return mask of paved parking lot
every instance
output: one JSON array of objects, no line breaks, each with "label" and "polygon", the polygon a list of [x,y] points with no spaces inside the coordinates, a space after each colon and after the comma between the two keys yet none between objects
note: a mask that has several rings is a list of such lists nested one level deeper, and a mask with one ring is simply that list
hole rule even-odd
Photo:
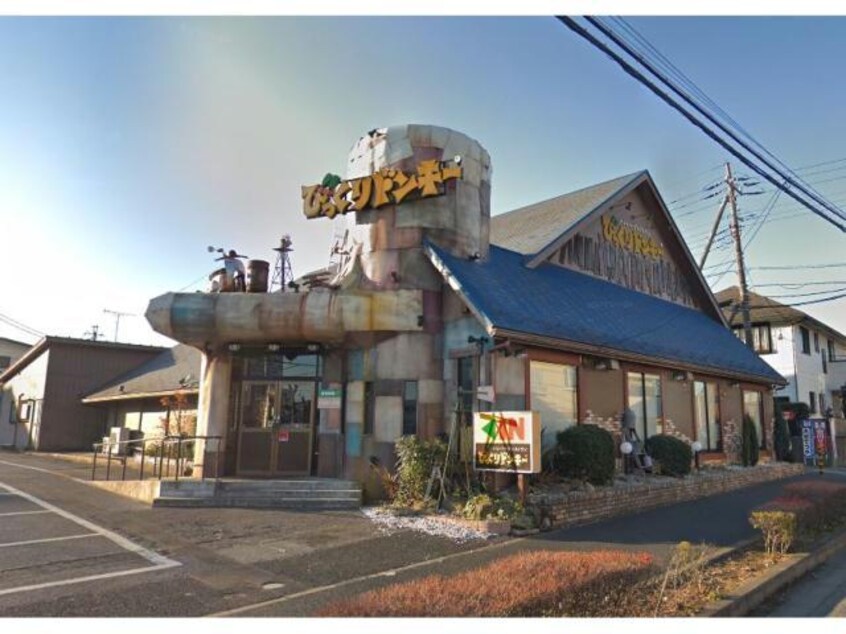
[{"label": "paved parking lot", "polygon": [[113,532],[0,481],[0,596],[117,577],[142,574],[179,566],[178,562],[151,551]]}]

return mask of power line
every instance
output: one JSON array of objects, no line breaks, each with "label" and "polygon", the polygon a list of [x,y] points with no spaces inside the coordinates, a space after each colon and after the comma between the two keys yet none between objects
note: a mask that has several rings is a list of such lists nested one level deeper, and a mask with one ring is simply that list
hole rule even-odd
[{"label": "power line", "polygon": [[806,269],[818,269],[837,268],[846,267],[846,262],[815,264],[774,266],[758,266],[753,268],[757,270],[783,270]]},{"label": "power line", "polygon": [[816,291],[801,293],[773,294],[768,294],[767,297],[772,298],[780,298],[803,297],[825,295],[833,293],[842,293],[846,292],[846,287],[843,287],[835,289],[830,289],[822,291]]},{"label": "power line", "polygon": [[3,314],[0,314],[0,321],[11,327],[35,337],[43,337],[44,333]]},{"label": "power line", "polygon": [[[726,134],[778,175],[788,184],[784,185],[773,176],[766,172],[692,114],[625,60],[572,19],[566,16],[556,16],[559,21],[617,62],[624,71],[636,79],[749,168],[805,206],[813,213],[829,221],[841,230],[846,232],[845,215],[838,209],[829,204],[802,184],[779,169],[727,129],[666,79],[639,55],[621,42],[618,36],[596,20],[587,15],[585,19],[604,33],[652,74],[696,110],[717,126]],[[820,204],[832,214],[834,219],[795,192],[793,188],[799,189],[804,195]]]},{"label": "power line", "polygon": [[[757,287],[779,287],[789,289],[795,289],[802,288],[809,286],[831,285],[835,284],[839,285],[846,284],[846,280],[842,281],[814,281],[806,282],[786,283],[782,282],[776,283],[767,283],[754,285]],[[834,292],[833,290],[828,292]]]}]

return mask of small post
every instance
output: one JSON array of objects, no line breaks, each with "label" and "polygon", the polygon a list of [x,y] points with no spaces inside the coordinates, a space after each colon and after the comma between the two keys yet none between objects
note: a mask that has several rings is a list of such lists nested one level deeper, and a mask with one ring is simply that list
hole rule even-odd
[{"label": "small post", "polygon": [[521,505],[522,504],[525,508],[527,496],[527,488],[528,490],[525,474],[521,473],[517,475],[517,482]]},{"label": "small post", "polygon": [[97,455],[98,451],[96,442],[93,446],[94,452],[93,450],[92,469],[92,473],[91,480],[95,482],[96,476],[96,469]]},{"label": "small post", "polygon": [[144,471],[145,458],[146,448],[146,439],[141,439],[141,450],[140,467],[140,471],[139,480],[143,481]]},{"label": "small post", "polygon": [[222,473],[220,463],[222,452],[222,442],[223,438],[220,436],[216,437],[217,447],[215,465],[216,468],[215,473],[215,479],[218,480]]},{"label": "small post", "polygon": [[165,439],[163,437],[160,444],[159,453],[159,458],[158,477],[160,481],[162,478],[165,445],[164,442]]},{"label": "small post", "polygon": [[110,473],[111,453],[112,455],[111,446],[111,440],[107,446],[107,462],[106,480],[107,482],[110,478]]},{"label": "small post", "polygon": [[180,436],[177,440],[177,447],[176,468],[176,472],[175,477],[177,481],[179,480],[181,459],[182,457],[182,437]]},{"label": "small post", "polygon": [[[128,447],[127,445],[127,450],[123,457],[123,466],[121,478],[122,481],[125,481],[126,477],[126,472],[128,457],[129,452],[128,451]],[[120,442],[118,445],[119,449],[120,447]]]}]

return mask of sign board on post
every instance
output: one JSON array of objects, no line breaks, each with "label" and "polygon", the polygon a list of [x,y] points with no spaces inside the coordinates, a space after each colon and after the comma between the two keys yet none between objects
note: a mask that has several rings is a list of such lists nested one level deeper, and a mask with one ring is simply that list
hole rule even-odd
[{"label": "sign board on post", "polygon": [[474,467],[478,470],[482,470],[515,473],[538,473],[541,469],[540,453],[541,449],[541,428],[540,413],[535,411],[511,411],[507,412],[479,412],[474,414],[473,438],[474,446]]},{"label": "sign board on post", "polygon": [[319,388],[317,409],[341,409],[342,389],[340,388]]},{"label": "sign board on post", "polygon": [[495,396],[494,387],[491,385],[481,385],[477,387],[477,399],[488,402],[493,404],[495,401]]},{"label": "sign board on post", "polygon": [[832,463],[830,431],[828,423],[825,419],[805,419],[801,421],[802,429],[802,437],[804,462],[807,466],[816,467],[831,466]]}]

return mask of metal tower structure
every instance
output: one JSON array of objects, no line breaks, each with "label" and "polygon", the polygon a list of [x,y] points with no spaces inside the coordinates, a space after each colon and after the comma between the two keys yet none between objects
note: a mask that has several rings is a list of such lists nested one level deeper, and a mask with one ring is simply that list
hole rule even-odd
[{"label": "metal tower structure", "polygon": [[270,285],[270,292],[278,291],[284,293],[287,289],[289,283],[293,282],[293,274],[289,252],[293,251],[291,236],[287,234],[282,236],[279,247],[272,249],[277,252],[277,257],[275,263]]}]

